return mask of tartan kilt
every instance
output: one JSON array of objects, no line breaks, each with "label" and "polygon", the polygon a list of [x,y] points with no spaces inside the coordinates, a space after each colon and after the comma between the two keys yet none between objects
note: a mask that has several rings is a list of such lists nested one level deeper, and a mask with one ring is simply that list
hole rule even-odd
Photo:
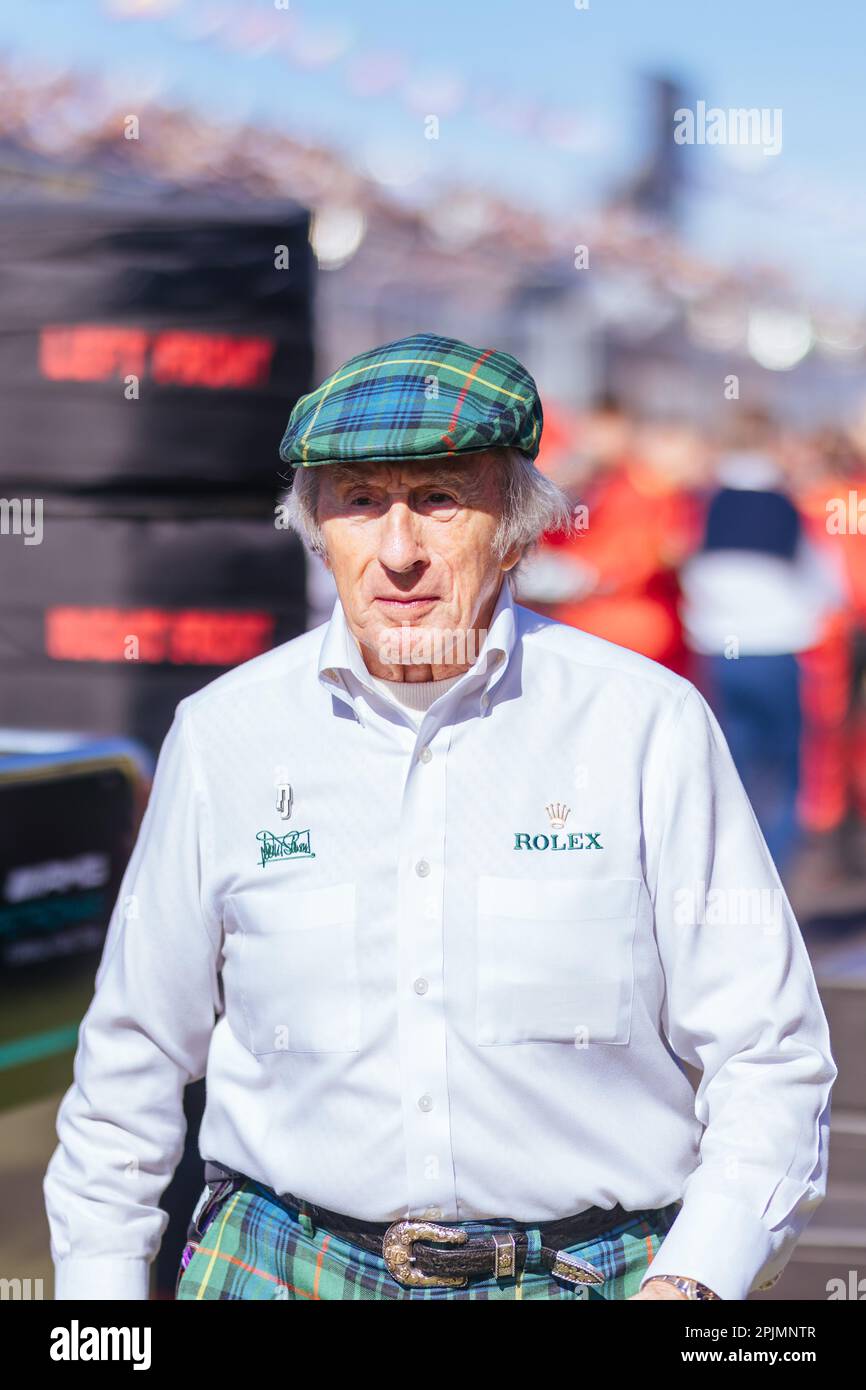
[{"label": "tartan kilt", "polygon": [[[637,1292],[648,1265],[680,1211],[679,1200],[661,1208],[629,1213],[628,1218],[601,1236],[562,1248],[596,1266],[606,1276],[603,1285],[572,1285],[537,1267],[507,1279],[473,1277],[465,1288],[439,1287],[406,1288],[394,1280],[381,1257],[351,1244],[314,1225],[303,1206],[291,1206],[285,1196],[278,1201],[270,1189],[252,1179],[222,1182],[212,1200],[204,1202],[201,1213],[191,1221],[176,1283],[176,1300],[275,1300],[456,1299],[515,1300],[523,1299],[622,1300]],[[455,1222],[472,1233],[496,1227],[508,1229],[510,1222],[506,1220]]]}]

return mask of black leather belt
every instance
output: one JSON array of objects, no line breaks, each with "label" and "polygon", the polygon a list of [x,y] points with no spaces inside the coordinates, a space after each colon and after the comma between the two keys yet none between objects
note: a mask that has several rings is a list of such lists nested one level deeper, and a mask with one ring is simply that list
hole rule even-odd
[{"label": "black leather belt", "polygon": [[[308,1215],[314,1225],[382,1258],[394,1279],[405,1286],[465,1286],[471,1276],[513,1277],[524,1269],[529,1247],[528,1231],[537,1227],[541,1241],[536,1265],[569,1283],[598,1285],[604,1282],[606,1275],[589,1262],[565,1251],[564,1247],[592,1239],[641,1214],[616,1205],[609,1209],[593,1207],[571,1216],[547,1222],[511,1222],[509,1227],[493,1228],[490,1234],[468,1232],[464,1227],[421,1218],[379,1222],[359,1219],[318,1206],[287,1193],[279,1195],[262,1183],[256,1182],[273,1200],[294,1215],[300,1212]],[[243,1175],[208,1161],[204,1169],[207,1183],[225,1182],[226,1177],[249,1182]]]}]

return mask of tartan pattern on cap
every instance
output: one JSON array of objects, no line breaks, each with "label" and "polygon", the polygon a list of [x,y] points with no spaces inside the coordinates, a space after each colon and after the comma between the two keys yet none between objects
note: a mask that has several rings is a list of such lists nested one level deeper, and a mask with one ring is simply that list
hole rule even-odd
[{"label": "tartan pattern on cap", "polygon": [[538,454],[544,418],[535,381],[515,357],[493,348],[481,349],[449,337],[420,332],[352,357],[316,389],[296,401],[280,446],[280,459],[296,468],[330,463],[442,457],[494,447],[514,446],[533,459]]},{"label": "tartan pattern on cap", "polygon": [[[623,1300],[637,1292],[648,1266],[680,1210],[680,1202],[657,1210],[630,1213],[628,1220],[599,1237],[566,1247],[567,1252],[592,1262],[606,1277],[604,1285],[575,1287],[542,1270],[527,1271],[509,1279],[472,1278],[466,1288],[440,1287],[406,1288],[395,1281],[380,1257],[316,1228],[304,1212],[276,1201],[269,1189],[250,1179],[231,1190],[209,1214],[200,1236],[186,1247],[178,1274],[175,1297],[180,1301],[213,1300],[288,1300],[451,1299],[499,1301],[540,1299]],[[489,1230],[492,1223],[467,1221],[459,1224],[472,1231]]]}]

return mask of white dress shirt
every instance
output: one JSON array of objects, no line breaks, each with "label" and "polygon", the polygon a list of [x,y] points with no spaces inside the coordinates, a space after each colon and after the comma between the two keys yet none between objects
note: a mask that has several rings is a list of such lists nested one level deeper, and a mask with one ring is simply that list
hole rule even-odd
[{"label": "white dress shirt", "polygon": [[[149,803],[115,906],[44,1183],[58,1298],[146,1298],[148,1272],[168,1219],[157,1205],[183,1150],[182,1087],[207,1074],[201,1155],[307,1200],[368,1220],[436,1216],[447,1222],[494,1216],[544,1222],[594,1206],[645,1209],[685,1200],[650,1269],[695,1277],[729,1300],[778,1275],[826,1189],[830,1089],[836,1073],[824,1014],[801,935],[716,721],[694,686],[650,660],[517,605],[504,582],[477,662],[415,719],[373,684],[337,600],[330,621],[232,670],[180,703],[161,750]],[[696,1093],[680,1060],[702,1071]]]}]

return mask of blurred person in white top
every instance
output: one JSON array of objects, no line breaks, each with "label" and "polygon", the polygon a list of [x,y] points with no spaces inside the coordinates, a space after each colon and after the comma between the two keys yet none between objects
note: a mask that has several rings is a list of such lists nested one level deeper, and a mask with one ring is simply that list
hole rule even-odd
[{"label": "blurred person in white top", "polygon": [[777,433],[769,417],[758,409],[743,409],[727,424],[715,469],[702,546],[681,568],[682,616],[686,642],[697,657],[695,678],[717,715],[777,866],[786,867],[797,845],[796,795],[798,791],[802,726],[797,655],[819,642],[826,617],[844,602],[844,580],[827,555],[807,539],[776,457]]}]

